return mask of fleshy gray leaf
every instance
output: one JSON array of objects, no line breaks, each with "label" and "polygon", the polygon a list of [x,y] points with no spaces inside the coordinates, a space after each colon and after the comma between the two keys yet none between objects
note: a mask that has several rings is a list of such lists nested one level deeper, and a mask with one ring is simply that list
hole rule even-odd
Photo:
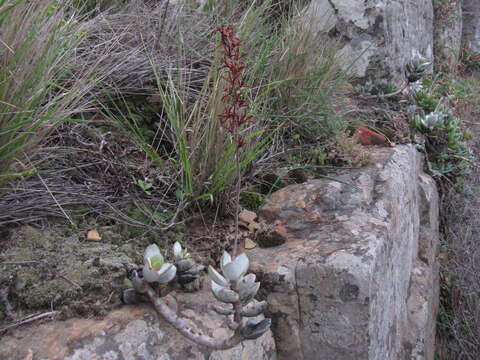
[{"label": "fleshy gray leaf", "polygon": [[219,305],[214,304],[212,307],[214,311],[221,315],[230,315],[234,313],[234,311],[233,309],[229,309]]},{"label": "fleshy gray leaf", "polygon": [[188,271],[188,270],[192,268],[193,264],[192,261],[188,260],[181,260],[176,263],[177,270],[179,273]]},{"label": "fleshy gray leaf", "polygon": [[244,317],[255,317],[261,314],[266,310],[267,306],[267,302],[266,301],[262,301],[254,304],[252,303],[246,307],[242,310],[241,315]]},{"label": "fleshy gray leaf", "polygon": [[266,319],[259,321],[251,319],[252,320],[248,320],[245,326],[242,330],[242,334],[245,340],[246,339],[251,339],[249,340],[255,339],[263,335],[270,328],[271,324],[271,319]]},{"label": "fleshy gray leaf", "polygon": [[229,283],[227,279],[226,279],[221,275],[211,266],[209,266],[208,271],[208,273],[210,277],[214,282],[223,287],[225,287],[229,286]]}]

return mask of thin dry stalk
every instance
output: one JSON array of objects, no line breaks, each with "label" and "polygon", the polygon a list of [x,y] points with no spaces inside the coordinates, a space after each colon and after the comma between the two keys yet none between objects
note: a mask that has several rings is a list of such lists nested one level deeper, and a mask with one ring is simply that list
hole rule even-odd
[{"label": "thin dry stalk", "polygon": [[39,314],[30,315],[0,328],[0,333],[16,327],[36,321],[43,319],[50,318],[51,318],[61,313],[58,311],[49,311],[51,312],[47,312]]}]

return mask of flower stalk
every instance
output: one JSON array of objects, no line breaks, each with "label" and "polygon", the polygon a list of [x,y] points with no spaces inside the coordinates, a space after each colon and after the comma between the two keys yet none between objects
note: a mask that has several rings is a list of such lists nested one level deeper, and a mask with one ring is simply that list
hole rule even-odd
[{"label": "flower stalk", "polygon": [[223,49],[223,55],[221,61],[221,67],[226,70],[225,79],[226,83],[222,100],[225,105],[225,110],[223,114],[219,115],[223,127],[231,134],[235,147],[236,178],[235,215],[235,237],[233,254],[238,256],[239,220],[239,215],[241,183],[241,161],[240,159],[241,149],[246,143],[246,139],[242,134],[242,127],[251,121],[247,114],[248,104],[245,95],[247,87],[244,81],[243,71],[245,67],[242,63],[242,59],[245,55],[240,52],[241,41],[236,35],[231,25],[217,28],[221,36],[221,45]]}]

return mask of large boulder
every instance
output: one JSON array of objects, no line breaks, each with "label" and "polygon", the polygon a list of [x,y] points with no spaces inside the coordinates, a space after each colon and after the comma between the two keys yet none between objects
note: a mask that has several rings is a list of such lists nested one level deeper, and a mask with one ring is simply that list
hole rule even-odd
[{"label": "large boulder", "polygon": [[420,56],[433,62],[433,8],[431,0],[393,0],[389,1],[381,0],[312,0],[309,9],[305,16],[314,17],[313,21],[317,24],[319,31],[325,31],[338,38],[344,43],[341,52],[345,61],[345,67],[349,67],[353,62],[358,78],[370,77],[400,84],[405,78],[406,65],[415,60]]},{"label": "large boulder", "polygon": [[[178,333],[174,328],[158,317],[150,305],[142,306],[127,306],[110,313],[103,319],[71,319],[64,321],[53,321],[40,324],[32,324],[15,330],[3,336],[0,351],[0,359],[18,360],[31,359],[54,360],[92,360],[96,359],[121,360],[239,360],[243,359],[260,360],[276,360],[275,345],[270,331],[255,340],[246,341],[231,349],[223,351],[215,351],[196,345]],[[208,305],[212,302],[212,295],[203,292],[175,295],[176,301],[171,298],[170,305],[176,307],[183,317],[192,321],[191,325],[197,324],[199,330],[211,336],[225,338],[232,332],[227,329],[225,318],[210,310]]]},{"label": "large boulder", "polygon": [[454,72],[458,63],[460,55],[462,43],[462,28],[463,24],[462,9],[462,1],[458,0],[436,2],[434,5],[434,13],[435,17],[434,26],[434,45],[435,67],[437,72],[442,71]]},{"label": "large boulder", "polygon": [[468,50],[476,53],[480,53],[480,1],[476,0],[463,0],[463,40],[465,43]]},{"label": "large boulder", "polygon": [[368,359],[375,360],[420,359],[434,359],[435,320],[438,303],[438,265],[436,259],[438,236],[438,195],[434,181],[423,172],[422,156],[411,144],[393,147],[372,149],[373,163],[361,169],[341,171],[334,176],[338,181],[323,179],[288,186],[272,195],[259,213],[267,224],[281,223],[286,229],[288,242],[276,247],[252,249],[249,253],[253,269],[262,282],[262,294],[269,302],[268,314],[271,318],[279,359],[314,360]]}]

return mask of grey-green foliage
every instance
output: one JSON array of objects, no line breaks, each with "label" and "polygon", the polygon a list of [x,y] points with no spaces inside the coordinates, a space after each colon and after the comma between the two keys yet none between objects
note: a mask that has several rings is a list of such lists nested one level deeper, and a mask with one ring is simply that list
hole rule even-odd
[{"label": "grey-green foliage", "polygon": [[425,115],[418,115],[415,119],[415,127],[425,133],[426,137],[426,149],[429,155],[428,159],[431,165],[432,169],[452,179],[461,177],[467,173],[472,161],[472,153],[467,141],[469,137],[469,133],[463,129],[459,118],[454,116],[450,112],[435,111]]}]

